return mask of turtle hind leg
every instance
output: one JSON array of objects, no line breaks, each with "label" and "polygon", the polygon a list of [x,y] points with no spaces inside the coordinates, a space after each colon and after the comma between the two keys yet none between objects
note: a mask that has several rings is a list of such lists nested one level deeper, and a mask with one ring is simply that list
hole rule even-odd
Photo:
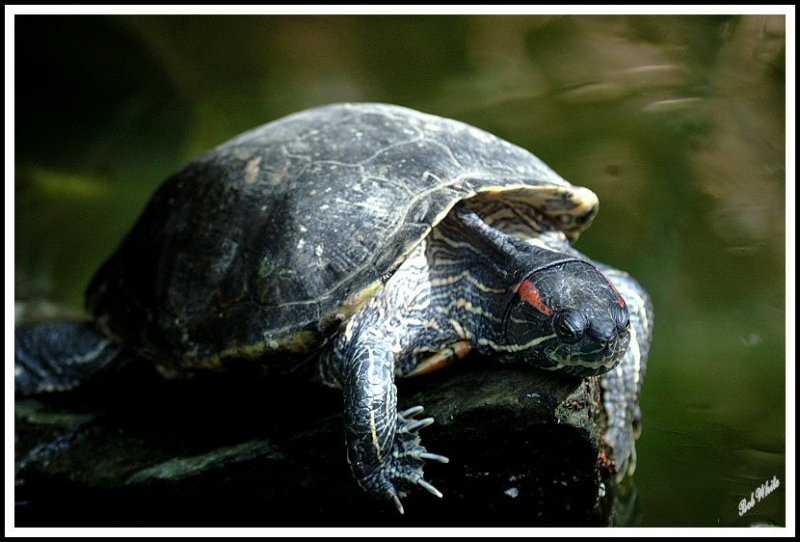
[{"label": "turtle hind leg", "polygon": [[69,390],[80,385],[111,363],[119,355],[119,349],[105,336],[95,329],[90,322],[56,321],[37,323],[18,327],[15,332],[15,389],[18,394],[25,395]]}]

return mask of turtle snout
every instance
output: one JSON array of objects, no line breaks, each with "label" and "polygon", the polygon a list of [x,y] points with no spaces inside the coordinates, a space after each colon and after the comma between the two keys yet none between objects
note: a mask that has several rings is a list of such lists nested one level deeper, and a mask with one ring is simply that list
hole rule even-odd
[{"label": "turtle snout", "polygon": [[614,329],[607,335],[599,338],[600,345],[606,348],[612,348],[618,343],[622,342],[626,339],[628,335],[628,331],[624,330]]},{"label": "turtle snout", "polygon": [[608,318],[594,319],[591,324],[591,332],[599,346],[610,351],[614,351],[616,345],[626,345],[629,338],[629,333],[630,321],[629,314],[626,308],[615,306],[609,311]]},{"label": "turtle snout", "polygon": [[629,341],[630,335],[626,317],[625,321],[618,321],[614,319],[610,319],[598,322],[593,322],[590,331],[595,343],[597,350],[601,352],[601,357],[608,359],[613,358],[626,348]]},{"label": "turtle snout", "polygon": [[607,347],[611,345],[620,338],[620,332],[616,325],[610,321],[592,324],[591,332],[597,344],[603,347]]}]

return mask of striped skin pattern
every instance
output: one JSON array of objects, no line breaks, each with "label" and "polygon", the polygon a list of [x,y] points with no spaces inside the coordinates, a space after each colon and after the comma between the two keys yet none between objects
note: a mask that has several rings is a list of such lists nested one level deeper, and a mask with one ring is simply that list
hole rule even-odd
[{"label": "striped skin pattern", "polygon": [[[591,377],[605,373],[606,407],[611,427],[607,438],[625,466],[633,453],[632,428],[643,371],[643,358],[637,337],[649,337],[638,320],[630,324],[629,317],[640,317],[639,304],[647,295],[622,272],[613,272],[613,285],[597,266],[569,247],[564,235],[548,229],[532,209],[519,208],[508,201],[477,199],[456,207],[413,252],[377,295],[350,320],[330,351],[321,359],[321,380],[344,389],[348,460],[359,484],[376,497],[393,500],[401,511],[400,498],[415,484],[442,495],[423,479],[423,459],[447,461],[421,446],[416,430],[433,422],[430,418],[414,421],[398,413],[394,377],[413,375],[431,359],[463,357],[471,348],[504,362],[525,362],[538,367]],[[622,294],[639,295],[632,316]]]},{"label": "striped skin pattern", "polygon": [[[653,307],[649,296],[642,286],[627,273],[592,260],[593,265],[609,279],[625,300],[630,314],[630,342],[621,362],[609,372],[598,376],[602,390],[607,429],[603,437],[607,446],[612,450],[618,481],[634,473],[636,466],[636,456],[635,441],[641,431],[641,413],[639,401],[646,371],[653,330]],[[515,205],[500,201],[482,201],[479,208],[488,223],[533,245],[560,251],[584,259],[588,258],[570,246],[564,234],[546,226],[549,222],[533,208]]]}]

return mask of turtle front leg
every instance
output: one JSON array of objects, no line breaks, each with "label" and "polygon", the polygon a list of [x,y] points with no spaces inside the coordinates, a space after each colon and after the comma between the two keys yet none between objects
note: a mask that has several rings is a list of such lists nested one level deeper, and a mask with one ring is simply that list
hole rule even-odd
[{"label": "turtle front leg", "polygon": [[337,340],[331,352],[322,359],[322,376],[327,383],[340,385],[343,390],[347,457],[353,473],[360,486],[375,497],[393,501],[400,513],[404,511],[400,500],[415,484],[439,497],[443,495],[424,479],[423,468],[426,459],[444,463],[449,462],[446,457],[428,452],[420,443],[419,430],[433,423],[433,418],[416,419],[424,411],[421,405],[398,413],[394,373],[396,356],[389,332],[368,316],[357,315]]},{"label": "turtle front leg", "polygon": [[624,272],[604,266],[603,272],[614,284],[627,302],[630,312],[630,327],[631,341],[623,359],[616,368],[600,377],[600,383],[603,390],[603,402],[607,420],[607,428],[604,438],[613,451],[614,460],[617,470],[616,480],[620,481],[626,476],[632,475],[636,468],[636,455],[635,442],[641,431],[641,414],[639,399],[646,370],[653,329],[653,309],[649,296],[639,283]]}]

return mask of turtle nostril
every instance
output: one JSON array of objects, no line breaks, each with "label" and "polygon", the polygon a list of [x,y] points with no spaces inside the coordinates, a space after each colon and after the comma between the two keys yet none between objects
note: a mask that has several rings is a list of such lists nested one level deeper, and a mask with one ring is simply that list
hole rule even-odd
[{"label": "turtle nostril", "polygon": [[612,343],[616,341],[619,336],[618,328],[611,322],[604,322],[593,325],[592,334],[599,345],[605,348],[609,347]]},{"label": "turtle nostril", "polygon": [[616,349],[620,342],[625,340],[626,329],[620,329],[615,326],[596,335],[597,344],[604,350],[609,351]]}]

